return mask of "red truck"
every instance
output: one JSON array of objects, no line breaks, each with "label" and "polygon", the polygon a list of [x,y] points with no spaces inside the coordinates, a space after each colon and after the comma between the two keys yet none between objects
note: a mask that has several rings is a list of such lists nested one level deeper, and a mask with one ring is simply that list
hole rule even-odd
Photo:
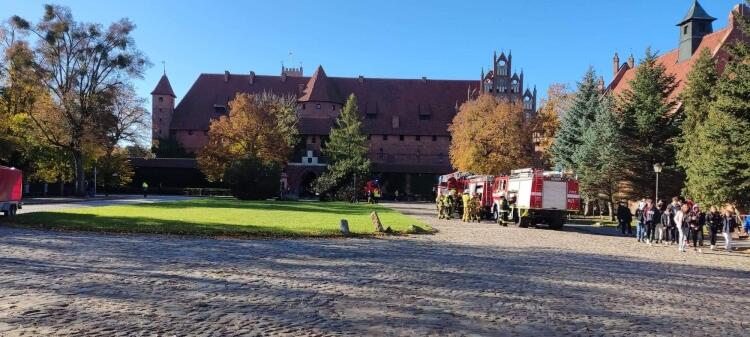
[{"label": "red truck", "polygon": [[22,172],[14,168],[0,166],[0,211],[6,216],[15,216],[18,210],[22,208]]},{"label": "red truck", "polygon": [[578,212],[580,205],[580,197],[578,191],[578,182],[574,177],[558,172],[530,168],[511,171],[510,175],[493,176],[489,175],[474,175],[463,173],[454,173],[440,177],[439,189],[453,189],[459,192],[467,191],[472,195],[477,194],[480,199],[483,217],[501,222],[500,215],[502,211],[502,197],[506,199],[513,209],[509,219],[522,228],[539,224],[544,224],[554,229],[561,229],[568,214]]}]

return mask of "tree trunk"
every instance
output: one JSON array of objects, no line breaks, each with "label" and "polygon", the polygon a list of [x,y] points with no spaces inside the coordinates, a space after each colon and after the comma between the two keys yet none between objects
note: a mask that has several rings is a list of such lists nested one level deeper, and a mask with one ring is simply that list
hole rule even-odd
[{"label": "tree trunk", "polygon": [[83,160],[83,154],[79,151],[74,151],[73,154],[74,159],[75,175],[75,194],[78,196],[83,196],[85,193],[85,176]]},{"label": "tree trunk", "polygon": [[615,221],[616,219],[614,215],[613,205],[613,201],[611,200],[607,202],[608,206],[609,217],[611,221]]},{"label": "tree trunk", "polygon": [[584,216],[588,216],[589,215],[590,203],[588,198],[585,198],[584,201]]}]

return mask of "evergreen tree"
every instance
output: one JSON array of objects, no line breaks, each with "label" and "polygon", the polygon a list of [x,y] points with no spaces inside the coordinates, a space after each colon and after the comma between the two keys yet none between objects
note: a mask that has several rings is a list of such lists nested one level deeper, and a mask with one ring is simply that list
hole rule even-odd
[{"label": "evergreen tree", "polygon": [[613,105],[609,96],[604,96],[596,112],[595,119],[584,132],[581,138],[582,142],[574,156],[574,160],[579,167],[576,172],[579,178],[581,194],[588,198],[606,199],[611,205],[615,203],[616,196],[619,191],[619,185],[623,177],[623,163],[627,162],[626,154],[623,150],[623,145],[620,124],[613,110]]},{"label": "evergreen tree", "polygon": [[[747,211],[750,206],[750,155],[750,87],[750,46],[742,40],[726,47],[730,57],[718,81],[716,88],[716,98],[712,105],[704,127],[699,133],[700,141],[705,142],[702,154],[695,165],[696,175],[701,178],[697,181],[691,181],[698,200],[714,205],[721,205],[731,202]],[[746,34],[750,34],[748,18],[735,14]]]},{"label": "evergreen tree", "polygon": [[368,172],[371,164],[367,157],[368,147],[367,140],[361,129],[362,122],[360,118],[356,96],[352,93],[347,100],[342,112],[337,119],[335,127],[330,131],[329,140],[324,144],[323,153],[331,159],[327,169],[314,183],[314,188],[318,193],[325,194],[340,200],[352,200],[355,196]]},{"label": "evergreen tree", "polygon": [[560,128],[550,149],[555,165],[560,168],[577,172],[579,167],[575,159],[575,155],[582,143],[582,136],[585,130],[589,128],[594,119],[600,103],[601,94],[597,87],[595,70],[591,66],[585,73],[583,78],[577,85],[577,90],[574,94],[570,107],[564,114]]},{"label": "evergreen tree", "polygon": [[677,146],[677,163],[684,169],[686,177],[685,186],[686,195],[693,196],[704,195],[707,187],[704,183],[705,172],[703,170],[700,157],[708,154],[706,146],[711,146],[702,135],[711,105],[715,99],[715,90],[718,80],[716,64],[712,57],[711,52],[704,48],[688,76],[688,80],[685,90],[681,93],[680,98],[683,103],[684,117],[682,124],[682,134]]},{"label": "evergreen tree", "polygon": [[679,139],[681,115],[675,110],[676,102],[670,97],[676,87],[676,80],[674,75],[667,73],[664,65],[658,62],[656,53],[647,48],[643,59],[635,71],[635,76],[629,83],[629,87],[620,95],[619,108],[623,124],[623,132],[631,160],[629,162],[626,192],[630,192],[632,197],[641,197],[645,195],[653,195],[655,176],[653,169],[654,163],[664,163],[664,170],[660,176],[664,183],[660,185],[660,190],[673,195],[679,193],[682,187],[683,176],[675,164],[675,142]]}]

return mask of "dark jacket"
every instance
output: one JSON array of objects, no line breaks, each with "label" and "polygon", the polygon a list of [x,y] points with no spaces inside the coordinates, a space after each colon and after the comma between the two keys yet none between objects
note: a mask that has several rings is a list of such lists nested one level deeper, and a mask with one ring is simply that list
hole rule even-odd
[{"label": "dark jacket", "polygon": [[723,220],[722,215],[718,212],[708,212],[705,217],[705,221],[709,228],[714,231],[717,231],[721,229],[723,225]]},{"label": "dark jacket", "polygon": [[722,223],[723,225],[722,232],[726,233],[730,233],[734,232],[734,229],[737,225],[736,217],[733,215],[729,216],[723,216],[723,220]]},{"label": "dark jacket", "polygon": [[687,220],[690,228],[696,230],[700,229],[703,227],[705,220],[705,215],[701,212],[690,211],[688,214]]},{"label": "dark jacket", "polygon": [[643,223],[648,224],[652,224],[660,220],[660,214],[659,210],[655,207],[646,207],[643,212]]},{"label": "dark jacket", "polygon": [[629,209],[625,206],[624,205],[620,205],[617,210],[617,219],[622,222],[629,223],[632,221],[632,214]]},{"label": "dark jacket", "polygon": [[671,214],[666,212],[662,212],[661,215],[661,219],[660,219],[662,226],[666,228],[673,227],[674,225],[673,218]]},{"label": "dark jacket", "polygon": [[639,208],[639,209],[636,210],[635,214],[636,218],[639,223],[643,223],[644,221],[644,210],[643,210]]}]

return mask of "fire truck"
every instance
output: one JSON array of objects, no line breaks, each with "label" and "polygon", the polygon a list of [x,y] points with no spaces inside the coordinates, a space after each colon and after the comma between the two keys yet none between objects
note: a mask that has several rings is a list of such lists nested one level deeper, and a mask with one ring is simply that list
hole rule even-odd
[{"label": "fire truck", "polygon": [[493,198],[492,213],[497,220],[500,209],[500,196],[504,197],[514,206],[511,218],[519,227],[525,227],[545,224],[553,229],[561,229],[568,214],[578,212],[580,208],[580,196],[578,192],[578,181],[573,177],[560,172],[529,168],[510,171],[510,175],[496,177],[493,182]]},{"label": "fire truck", "polygon": [[14,168],[11,168],[0,166],[0,211],[6,216],[15,216],[17,211],[22,208],[22,204],[21,200],[22,196],[22,172]]}]

